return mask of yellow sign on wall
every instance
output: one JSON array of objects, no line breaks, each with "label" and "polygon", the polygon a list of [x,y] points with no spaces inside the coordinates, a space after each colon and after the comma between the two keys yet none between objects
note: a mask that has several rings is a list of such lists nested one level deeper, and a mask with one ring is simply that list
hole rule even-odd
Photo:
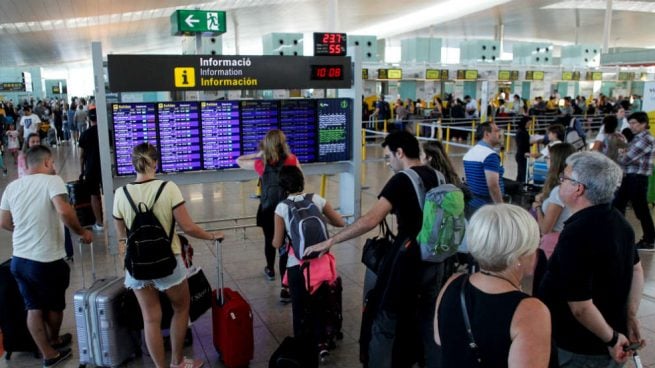
[{"label": "yellow sign on wall", "polygon": [[175,87],[184,88],[196,87],[195,76],[195,68],[191,67],[175,67],[174,70],[174,79]]}]

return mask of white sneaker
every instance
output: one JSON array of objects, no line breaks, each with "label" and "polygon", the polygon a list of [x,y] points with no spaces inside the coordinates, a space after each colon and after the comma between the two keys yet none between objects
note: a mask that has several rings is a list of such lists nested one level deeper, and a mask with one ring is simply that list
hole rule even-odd
[{"label": "white sneaker", "polygon": [[98,224],[94,224],[92,227],[93,231],[100,232],[104,231],[104,227],[103,226]]}]

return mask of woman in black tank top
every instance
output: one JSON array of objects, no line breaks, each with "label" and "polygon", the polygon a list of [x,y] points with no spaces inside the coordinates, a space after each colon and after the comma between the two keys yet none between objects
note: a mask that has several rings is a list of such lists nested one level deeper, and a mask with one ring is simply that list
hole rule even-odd
[{"label": "woman in black tank top", "polygon": [[539,241],[539,227],[527,211],[517,206],[504,204],[482,206],[472,217],[467,230],[467,243],[471,254],[480,265],[480,272],[470,275],[455,274],[446,284],[438,297],[435,320],[435,340],[442,348],[442,367],[548,367],[551,353],[551,325],[549,312],[544,304],[522,292],[520,287],[522,278],[531,273],[534,266],[534,257]]}]

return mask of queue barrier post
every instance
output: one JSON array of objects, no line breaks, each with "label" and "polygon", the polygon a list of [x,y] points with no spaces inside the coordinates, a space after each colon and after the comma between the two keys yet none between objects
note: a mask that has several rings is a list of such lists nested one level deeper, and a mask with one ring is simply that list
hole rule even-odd
[{"label": "queue barrier post", "polygon": [[472,128],[471,141],[471,145],[474,146],[476,142],[475,141],[476,123],[476,122],[474,119],[472,122]]},{"label": "queue barrier post", "polygon": [[445,147],[446,153],[449,153],[450,149],[450,127],[449,125],[446,129],[446,149]]},{"label": "queue barrier post", "polygon": [[321,174],[321,181],[319,195],[324,198],[326,198],[327,177],[327,176],[328,175],[323,174],[322,176]]},{"label": "queue barrier post", "polygon": [[365,161],[366,159],[366,130],[364,129],[362,129],[362,161]]}]

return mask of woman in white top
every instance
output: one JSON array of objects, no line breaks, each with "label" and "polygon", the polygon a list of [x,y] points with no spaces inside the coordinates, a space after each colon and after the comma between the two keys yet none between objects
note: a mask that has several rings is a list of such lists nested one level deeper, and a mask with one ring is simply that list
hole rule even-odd
[{"label": "woman in white top", "polygon": [[[286,270],[291,297],[293,317],[293,328],[295,337],[300,338],[302,329],[301,323],[303,319],[304,309],[304,302],[306,293],[304,276],[300,268],[300,261],[289,246],[287,251],[289,251]],[[281,168],[279,175],[279,181],[280,185],[288,195],[287,199],[296,202],[301,201],[305,198],[304,187],[304,179],[302,171],[297,166],[285,166]],[[279,248],[284,245],[285,235],[290,230],[289,206],[283,201],[277,205],[275,212],[275,231],[272,244],[274,248]],[[342,218],[325,199],[316,194],[312,194],[312,201],[326,218],[329,224],[337,227],[341,227],[345,226],[345,222]],[[316,341],[320,345],[322,341]],[[323,346],[318,349],[323,350]]]},{"label": "woman in white top", "polygon": [[[183,345],[189,318],[190,296],[184,264],[181,258],[181,247],[179,237],[173,233],[171,246],[177,261],[177,265],[172,274],[164,277],[151,280],[136,280],[126,269],[125,278],[125,286],[134,290],[143,315],[146,343],[151,357],[158,368],[167,367],[163,338],[160,327],[162,315],[158,292],[163,291],[170,300],[174,312],[170,329],[172,352],[170,368],[198,368],[204,365],[202,361],[183,357]],[[164,183],[155,178],[158,156],[156,148],[148,142],[135,146],[132,153],[132,162],[137,174],[135,181],[125,186],[135,203],[145,202],[152,210],[164,229],[171,229],[174,221],[188,235],[199,239],[210,240],[222,239],[224,235],[220,232],[207,232],[194,223],[187,211],[180,191],[175,183],[169,182],[164,185],[159,196],[155,202],[156,194]],[[115,192],[113,211],[114,222],[119,239],[119,249],[125,254],[127,229],[131,227],[136,216],[122,188]]]},{"label": "woman in white top", "polygon": [[[542,246],[548,257],[552,254],[559,234],[563,228],[565,222],[570,216],[570,212],[561,200],[559,196],[559,181],[566,165],[566,161],[567,157],[576,152],[575,147],[568,143],[561,143],[554,146],[550,147],[550,164],[548,173],[543,192],[537,195],[532,207],[536,210],[538,222],[542,236]],[[554,243],[550,244],[554,239]]]}]

